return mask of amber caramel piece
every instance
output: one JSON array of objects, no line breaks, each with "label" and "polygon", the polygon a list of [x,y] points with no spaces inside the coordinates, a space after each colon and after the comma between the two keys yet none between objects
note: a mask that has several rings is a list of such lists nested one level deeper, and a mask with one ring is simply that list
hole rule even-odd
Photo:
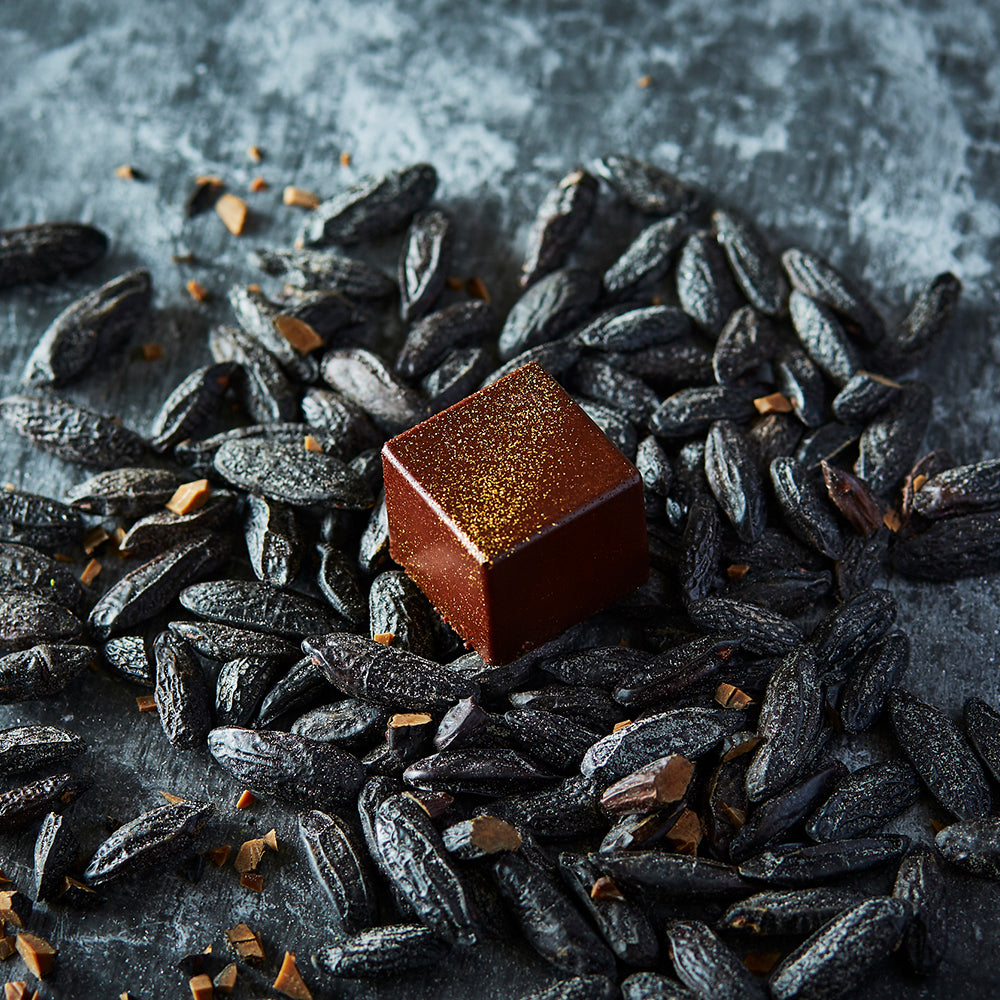
[{"label": "amber caramel piece", "polygon": [[647,579],[649,563],[641,480],[637,471],[544,368],[529,363],[386,443],[382,453],[391,553],[460,636],[491,665],[508,662],[628,594]]},{"label": "amber caramel piece", "polygon": [[280,335],[299,353],[305,354],[324,346],[324,341],[315,330],[307,323],[291,315],[280,314],[273,319],[274,326]]},{"label": "amber caramel piece", "polygon": [[228,230],[234,235],[241,235],[245,226],[248,210],[246,203],[241,199],[230,193],[222,194],[215,204],[215,209]]},{"label": "amber caramel piece", "polygon": [[85,586],[89,586],[101,572],[102,564],[96,558],[92,558],[87,564],[81,574],[80,579]]},{"label": "amber caramel piece", "polygon": [[207,479],[203,479],[186,483],[177,488],[174,494],[165,506],[174,514],[182,515],[196,511],[202,507],[207,501],[211,492],[211,488]]},{"label": "amber caramel piece", "polygon": [[263,892],[264,880],[263,875],[253,872],[245,872],[241,874],[240,881],[242,886],[254,892],[259,893]]},{"label": "amber caramel piece", "polygon": [[285,186],[283,193],[283,201],[285,205],[314,209],[318,207],[321,202],[319,197],[314,193],[305,189],[300,188],[293,185]]},{"label": "amber caramel piece", "polygon": [[236,963],[228,963],[216,976],[213,982],[216,990],[222,993],[228,994],[232,992],[236,984],[238,973],[238,969]]},{"label": "amber caramel piece", "polygon": [[40,979],[45,977],[52,969],[56,954],[55,948],[46,940],[33,934],[23,931],[17,935],[15,944],[18,952],[31,972]]},{"label": "amber caramel piece", "polygon": [[286,951],[282,964],[272,988],[295,1000],[312,1000],[312,995],[297,969],[294,953]]},{"label": "amber caramel piece", "polygon": [[225,931],[226,939],[235,950],[240,958],[252,964],[258,963],[264,959],[264,952],[259,937],[244,923],[240,923]]},{"label": "amber caramel piece", "polygon": [[193,1000],[211,1000],[214,990],[212,979],[206,974],[200,974],[189,979],[189,987],[191,991]]},{"label": "amber caramel piece", "polygon": [[241,810],[249,808],[257,802],[257,798],[250,790],[245,790],[239,797],[236,803],[236,808]]}]

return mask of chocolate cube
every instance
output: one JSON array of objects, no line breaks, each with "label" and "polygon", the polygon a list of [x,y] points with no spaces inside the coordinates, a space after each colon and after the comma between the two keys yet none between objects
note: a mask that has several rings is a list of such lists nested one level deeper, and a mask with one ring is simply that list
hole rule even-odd
[{"label": "chocolate cube", "polygon": [[530,363],[385,443],[382,454],[391,553],[460,636],[490,664],[508,662],[631,592],[648,577],[648,553],[641,479],[637,471],[544,368]]}]

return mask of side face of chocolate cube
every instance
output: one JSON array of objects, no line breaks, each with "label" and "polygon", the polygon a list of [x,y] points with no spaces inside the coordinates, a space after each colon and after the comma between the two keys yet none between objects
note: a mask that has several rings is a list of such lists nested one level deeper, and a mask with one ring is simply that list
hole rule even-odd
[{"label": "side face of chocolate cube", "polygon": [[648,554],[641,480],[637,471],[549,374],[536,364],[529,364],[387,442],[382,451],[391,557],[407,571],[453,628],[490,663],[507,662],[630,592],[648,577]]}]

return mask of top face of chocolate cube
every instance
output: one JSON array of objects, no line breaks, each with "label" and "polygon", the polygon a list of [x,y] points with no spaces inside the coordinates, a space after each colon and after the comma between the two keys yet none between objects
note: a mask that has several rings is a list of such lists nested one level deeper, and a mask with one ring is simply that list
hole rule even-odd
[{"label": "top face of chocolate cube", "polygon": [[429,500],[477,562],[492,562],[596,503],[633,484],[637,471],[553,378],[540,366],[531,362],[393,439],[386,447],[415,488]]}]

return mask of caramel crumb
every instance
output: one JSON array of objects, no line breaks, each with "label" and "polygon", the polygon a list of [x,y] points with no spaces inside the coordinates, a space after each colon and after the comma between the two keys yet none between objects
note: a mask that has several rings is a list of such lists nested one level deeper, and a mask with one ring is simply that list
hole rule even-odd
[{"label": "caramel crumb", "polygon": [[141,357],[147,362],[161,359],[163,356],[163,347],[158,343],[153,342],[143,344],[141,348]]},{"label": "caramel crumb", "polygon": [[170,804],[174,804],[185,801],[183,797],[161,789],[160,792],[161,796]]},{"label": "caramel crumb", "polygon": [[615,723],[613,727],[612,733],[615,733],[622,729],[623,729],[632,724],[632,720],[627,719],[619,722]]},{"label": "caramel crumb", "polygon": [[761,738],[755,736],[731,748],[724,756],[722,762],[726,763],[743,755],[752,751],[760,743]]},{"label": "caramel crumb", "polygon": [[158,710],[154,695],[141,695],[136,697],[137,706],[140,713],[151,712],[157,712]]},{"label": "caramel crumb", "polygon": [[930,820],[930,825],[935,835],[945,828],[946,824],[945,824],[933,819]]},{"label": "caramel crumb", "polygon": [[901,521],[899,515],[894,509],[889,509],[883,516],[883,524],[893,532],[898,532],[901,526]]},{"label": "caramel crumb", "polygon": [[393,641],[396,634],[389,632],[378,633],[372,636],[373,640],[384,645],[390,645]]},{"label": "caramel crumb", "polygon": [[5,995],[5,1000],[28,1000],[27,982],[23,981],[15,981],[13,982],[7,982],[4,987]]},{"label": "caramel crumb", "polygon": [[279,315],[274,317],[273,323],[279,334],[297,351],[302,354],[306,354],[320,347],[324,346],[324,342],[313,327],[301,320],[289,315]]},{"label": "caramel crumb", "polygon": [[250,145],[247,150],[247,155],[250,160],[255,163],[260,163],[263,158],[260,148],[256,145]]},{"label": "caramel crumb", "polygon": [[738,807],[733,807],[723,802],[720,806],[720,812],[735,828],[740,829],[745,825],[746,819],[746,812]]},{"label": "caramel crumb", "polygon": [[388,723],[389,728],[401,728],[416,725],[425,725],[431,721],[431,715],[424,713],[398,713],[391,716]]},{"label": "caramel crumb", "polygon": [[54,553],[53,558],[57,561],[64,563],[72,563],[76,560],[71,556],[61,553]]},{"label": "caramel crumb", "polygon": [[777,413],[784,413],[791,412],[792,406],[786,396],[779,392],[776,392],[766,396],[755,398],[753,401],[754,406],[758,412],[763,415]]},{"label": "caramel crumb", "polygon": [[323,453],[323,448],[313,435],[307,435],[304,439],[304,446],[305,450],[318,453]]},{"label": "caramel crumb", "polygon": [[127,534],[123,526],[117,526],[111,534],[120,558],[125,558],[129,555],[127,551],[121,547]]},{"label": "caramel crumb", "polygon": [[22,931],[17,937],[15,944],[18,952],[31,972],[40,979],[45,977],[52,969],[56,953],[55,948],[46,940],[36,935]]},{"label": "caramel crumb", "polygon": [[727,567],[726,573],[729,579],[733,581],[738,581],[742,579],[749,570],[750,568],[748,564],[732,564]]},{"label": "caramel crumb", "polygon": [[214,983],[216,990],[228,994],[232,992],[236,984],[238,971],[236,963],[229,963],[226,967],[221,970],[215,978]]},{"label": "caramel crumb", "polygon": [[282,964],[272,988],[295,1000],[312,1000],[312,995],[299,973],[296,965],[295,954],[286,951]]},{"label": "caramel crumb", "polygon": [[265,846],[270,850],[274,852],[278,852],[278,844],[276,830],[272,828],[261,838]]},{"label": "caramel crumb", "polygon": [[240,923],[225,931],[225,936],[230,945],[235,949],[240,958],[250,963],[257,963],[264,959],[264,952],[259,937],[244,923]]},{"label": "caramel crumb", "polygon": [[249,184],[249,190],[252,192],[260,192],[268,189],[269,185],[265,179],[260,176],[255,176]]},{"label": "caramel crumb", "polygon": [[12,884],[12,880],[6,876],[4,872],[0,869],[0,885],[7,885]]},{"label": "caramel crumb", "polygon": [[665,839],[676,852],[693,856],[697,854],[698,846],[702,837],[702,829],[700,820],[696,813],[689,809],[684,809],[675,823],[668,832]]},{"label": "caramel crumb", "polygon": [[912,484],[913,492],[918,492],[926,483],[929,478],[925,475],[921,474],[914,477]]},{"label": "caramel crumb", "polygon": [[91,555],[98,547],[108,540],[109,536],[106,530],[100,526],[96,526],[88,531],[85,535],[83,541],[83,547],[84,551],[87,555]]},{"label": "caramel crumb", "polygon": [[97,559],[91,558],[81,574],[80,581],[85,585],[89,585],[94,581],[101,571],[102,567],[101,563]]},{"label": "caramel crumb", "polygon": [[662,304],[662,295],[657,294],[651,297],[651,305],[658,306]]},{"label": "caramel crumb", "polygon": [[761,976],[768,975],[782,956],[780,952],[772,952],[766,953],[753,951],[747,953],[744,959],[744,964],[751,973]]},{"label": "caramel crumb", "polygon": [[261,858],[264,853],[265,847],[263,838],[254,838],[243,843],[240,848],[234,861],[234,866],[237,872],[243,873],[256,871]]},{"label": "caramel crumb", "polygon": [[300,188],[293,185],[285,186],[283,193],[283,203],[286,205],[300,207],[312,210],[318,207],[321,202],[319,197],[314,193],[305,189]]},{"label": "caramel crumb", "polygon": [[260,285],[255,283],[251,283],[246,286],[248,291],[254,293],[261,293],[262,289]]},{"label": "caramel crumb", "polygon": [[652,82],[652,77],[648,75],[642,75],[637,80],[637,86],[642,89],[648,88]]},{"label": "caramel crumb", "polygon": [[226,862],[231,852],[231,845],[226,844],[207,850],[206,855],[216,866],[221,868]]},{"label": "caramel crumb", "polygon": [[193,1000],[211,1000],[213,993],[213,983],[210,977],[206,974],[201,974],[194,977],[189,980],[189,986],[192,994]]},{"label": "caramel crumb", "polygon": [[601,876],[593,884],[590,891],[590,897],[595,900],[610,899],[614,899],[624,901],[625,898],[621,891],[611,878],[606,876]]},{"label": "caramel crumb", "polygon": [[210,494],[211,490],[207,478],[183,484],[179,487],[166,505],[166,509],[177,515],[182,515],[194,512],[204,506]]},{"label": "caramel crumb", "polygon": [[241,885],[250,890],[257,893],[261,893],[263,889],[264,881],[263,875],[252,872],[243,872],[240,878]]},{"label": "caramel crumb", "polygon": [[141,175],[132,165],[124,164],[115,169],[114,174],[117,178],[132,181],[141,179]]},{"label": "caramel crumb", "polygon": [[215,210],[229,231],[234,235],[241,235],[244,229],[248,213],[247,205],[243,200],[230,193],[221,195],[215,205]]},{"label": "caramel crumb", "polygon": [[191,298],[198,302],[205,302],[209,297],[208,291],[203,284],[192,278],[186,284],[186,289]]},{"label": "caramel crumb", "polygon": [[12,956],[16,951],[14,938],[5,934],[0,939],[0,961],[4,961]]},{"label": "caramel crumb", "polygon": [[467,294],[472,298],[482,300],[489,304],[491,300],[490,294],[484,282],[478,277],[472,277],[467,280],[465,285]]},{"label": "caramel crumb", "polygon": [[349,167],[352,161],[352,157],[351,153],[346,151],[342,151],[339,156],[339,162],[342,167]]},{"label": "caramel crumb", "polygon": [[714,700],[725,709],[743,709],[754,703],[753,699],[739,688],[725,682],[721,682],[715,691]]},{"label": "caramel crumb", "polygon": [[446,285],[448,289],[455,291],[462,290],[465,286],[465,282],[461,277],[455,276],[449,276],[446,280]]},{"label": "caramel crumb", "polygon": [[236,808],[241,810],[249,808],[257,802],[257,798],[250,790],[244,790],[236,802]]}]

